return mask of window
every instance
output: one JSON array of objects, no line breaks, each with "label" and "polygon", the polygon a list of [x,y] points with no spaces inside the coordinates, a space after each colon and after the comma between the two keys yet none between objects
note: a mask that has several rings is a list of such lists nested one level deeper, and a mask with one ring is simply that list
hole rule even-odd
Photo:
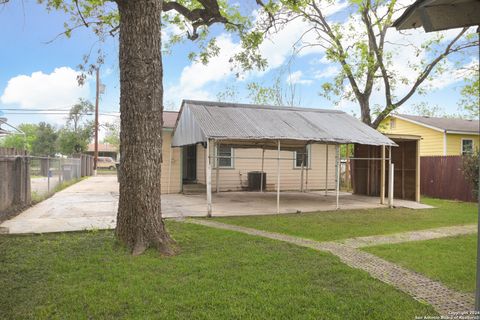
[{"label": "window", "polygon": [[472,154],[473,152],[473,140],[471,139],[462,139],[462,150],[461,148],[462,155]]},{"label": "window", "polygon": [[396,127],[396,123],[395,119],[391,118],[390,121],[390,129],[395,129]]},{"label": "window", "polygon": [[[218,159],[219,168],[233,168],[233,158],[232,160],[233,154],[233,150],[234,149],[229,146],[224,146],[220,145],[220,146],[216,148],[217,153]],[[217,163],[215,160],[215,164]]]},{"label": "window", "polygon": [[309,167],[310,165],[310,148],[308,147],[306,147],[295,151],[295,163],[294,167],[297,168],[301,168],[302,166],[302,161],[304,167]]}]

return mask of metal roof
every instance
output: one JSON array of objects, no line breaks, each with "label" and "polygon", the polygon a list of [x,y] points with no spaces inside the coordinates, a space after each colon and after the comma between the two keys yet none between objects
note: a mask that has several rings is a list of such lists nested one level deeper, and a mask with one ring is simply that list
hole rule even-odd
[{"label": "metal roof", "polygon": [[289,147],[310,142],[341,144],[352,143],[371,145],[396,145],[395,143],[379,132],[344,112],[332,110],[269,106],[200,101],[184,100],[180,112],[174,132],[172,146],[180,146],[204,142],[210,139],[228,141],[233,144],[241,142],[245,146],[258,144],[262,141],[262,145],[268,141],[282,140],[282,146]]},{"label": "metal roof", "polygon": [[480,128],[480,120],[470,120],[454,118],[431,117],[427,116],[418,116],[402,114],[397,115],[392,115],[393,117],[397,117],[405,120],[415,122],[421,125],[424,125],[436,128],[443,131],[447,131],[463,132],[468,133],[479,134]]}]

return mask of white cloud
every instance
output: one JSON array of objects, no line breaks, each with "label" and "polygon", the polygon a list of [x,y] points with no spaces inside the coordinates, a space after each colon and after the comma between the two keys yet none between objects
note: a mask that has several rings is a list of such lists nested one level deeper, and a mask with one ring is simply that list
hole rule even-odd
[{"label": "white cloud", "polygon": [[340,71],[338,67],[333,65],[330,65],[324,69],[317,71],[314,76],[315,79],[330,78],[336,76]]},{"label": "white cloud", "polygon": [[36,108],[40,109],[55,108],[66,108],[77,102],[79,98],[83,98],[88,97],[89,91],[88,81],[84,86],[79,86],[76,78],[79,73],[68,67],[61,67],[55,69],[52,73],[46,74],[41,71],[34,72],[30,75],[19,75],[10,79],[0,99],[0,103],[8,105],[15,105],[21,108]]},{"label": "white cloud", "polygon": [[472,70],[478,69],[479,59],[473,59],[468,63],[467,63],[461,68],[456,67],[454,64],[447,60],[445,67],[447,71],[442,73],[438,74],[426,83],[431,86],[432,89],[442,89],[447,87],[453,84],[463,81],[467,75],[466,70]]},{"label": "white cloud", "polygon": [[304,79],[302,79],[303,73],[303,72],[299,70],[289,74],[289,76],[287,78],[287,83],[292,84],[303,84],[308,85],[312,83],[312,80]]},{"label": "white cloud", "polygon": [[[318,34],[311,32],[303,33],[311,27],[309,23],[300,19],[296,19],[275,33],[269,34],[260,47],[260,52],[269,64],[265,71],[255,71],[245,74],[245,78],[254,77],[262,77],[272,70],[291,63],[289,59],[298,47],[307,46],[297,54],[301,57],[311,55],[316,58],[310,60],[311,64],[317,65],[316,69],[320,69],[313,73],[312,79],[301,79],[307,69],[302,69],[290,75],[288,79],[288,83],[309,84],[313,82],[313,78],[321,81],[334,76],[339,73],[339,65],[331,62],[326,58],[324,46],[308,45],[318,43]],[[236,71],[231,69],[230,58],[241,49],[240,44],[236,42],[227,34],[221,34],[217,39],[217,43],[221,49],[219,55],[211,60],[207,66],[195,61],[184,68],[178,84],[168,87],[166,91],[166,99],[178,101],[183,98],[211,99],[214,94],[209,85],[215,82],[225,81],[232,77]],[[421,30],[411,30],[401,33],[393,29],[388,29],[386,50],[392,53],[392,65],[390,69],[397,80],[404,79],[414,80],[412,71],[407,62],[417,62],[429,58],[425,52],[417,56],[412,46],[418,47],[434,35],[425,33]],[[336,1],[331,4],[321,2],[323,12],[332,20],[341,23],[341,27],[344,32],[343,45],[348,50],[364,31],[358,13],[352,13],[347,1]],[[372,104],[384,104],[383,85],[380,80],[371,100]],[[398,81],[395,95],[400,98],[407,92],[410,86]],[[446,40],[451,39],[459,30],[443,32]],[[349,101],[339,105],[352,105]],[[297,42],[302,36],[302,43]],[[361,78],[358,82],[363,87]],[[260,18],[254,15],[255,20]],[[440,85],[431,84],[434,87]],[[404,2],[409,0],[399,0]]]},{"label": "white cloud", "polygon": [[[206,87],[208,83],[223,81],[233,76],[238,71],[232,70],[232,66],[229,61],[235,53],[241,51],[241,44],[233,41],[232,37],[228,34],[224,33],[217,37],[217,44],[221,49],[219,55],[211,59],[206,66],[199,62],[194,62],[184,68],[181,74],[179,84],[167,87],[165,97],[165,101],[179,101],[182,99],[212,99],[212,94]],[[266,70],[262,71],[254,71],[244,75],[245,78],[254,76],[259,77],[271,70],[279,67],[285,64],[287,60],[294,53],[295,45],[299,46],[302,44],[297,42],[308,27],[308,23],[299,19],[288,24],[277,32],[269,35],[260,46],[259,50],[261,54],[268,62],[268,66]],[[327,16],[332,15],[346,8],[349,5],[347,1],[340,2],[328,5],[324,9]],[[322,47],[310,47],[298,53],[302,56],[309,54],[325,52]],[[291,80],[301,84],[310,84],[313,80],[299,79],[295,79],[296,74]],[[315,35],[309,34],[303,40],[303,44],[315,41]],[[254,12],[254,19],[260,19],[258,12]]]}]

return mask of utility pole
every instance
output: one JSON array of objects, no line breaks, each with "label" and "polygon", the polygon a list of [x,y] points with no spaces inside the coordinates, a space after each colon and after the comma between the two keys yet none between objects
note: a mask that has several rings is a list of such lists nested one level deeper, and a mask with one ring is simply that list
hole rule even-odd
[{"label": "utility pole", "polygon": [[97,67],[96,70],[96,90],[95,111],[95,139],[94,146],[95,144],[94,157],[94,176],[98,175],[97,174],[98,151],[98,141],[99,113],[99,102],[100,86],[99,71],[99,67]]}]

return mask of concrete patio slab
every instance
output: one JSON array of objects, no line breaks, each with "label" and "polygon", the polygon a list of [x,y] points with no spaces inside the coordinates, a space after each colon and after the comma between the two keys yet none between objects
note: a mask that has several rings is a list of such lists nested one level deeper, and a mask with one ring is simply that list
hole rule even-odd
[{"label": "concrete patio slab", "polygon": [[[116,222],[116,216],[118,204],[118,184],[115,175],[91,177],[57,193],[48,199],[28,209],[13,219],[6,221],[0,225],[0,233],[38,233],[72,231],[96,229],[114,229]],[[231,216],[276,214],[276,192],[225,192],[213,195],[213,216]],[[336,200],[335,193],[313,192],[306,193],[294,192],[281,192],[280,213],[289,213],[323,211],[335,210]],[[206,194],[196,195],[169,194],[162,196],[162,215],[166,218],[199,217],[206,216]],[[353,210],[386,207],[379,204],[379,198],[354,195],[347,193],[340,193],[340,210]],[[416,202],[402,201],[402,206],[418,206]],[[400,202],[395,203],[399,206]]]},{"label": "concrete patio slab", "polygon": [[115,219],[118,202],[118,185],[116,181],[116,176],[100,176],[89,178],[71,186],[55,194],[51,197],[28,209],[12,219],[4,222],[0,226],[0,233],[39,233],[73,231],[99,229],[110,229],[115,227]]}]

